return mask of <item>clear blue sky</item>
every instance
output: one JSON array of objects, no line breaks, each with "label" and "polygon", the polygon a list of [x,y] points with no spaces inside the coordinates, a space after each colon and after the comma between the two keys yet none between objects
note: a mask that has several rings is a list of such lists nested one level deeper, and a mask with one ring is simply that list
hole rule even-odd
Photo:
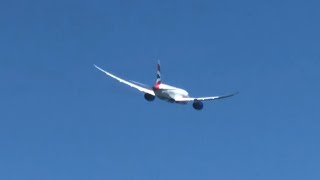
[{"label": "clear blue sky", "polygon": [[[7,180],[31,179],[36,180],[103,180],[174,180],[178,179],[225,180],[284,180],[320,180],[320,114],[319,110],[320,74],[320,2],[316,0],[205,0],[162,1],[98,0],[87,1],[79,0],[33,0],[25,1],[13,0],[0,2],[0,92],[0,179]],[[157,100],[152,103],[145,101],[142,94],[107,77],[92,66],[96,64],[122,77],[151,85],[155,82],[157,58],[161,60],[163,81],[185,88],[194,96],[221,95],[236,91],[241,94],[229,99],[206,103],[203,111],[195,111],[190,104],[186,106],[171,104]]]}]

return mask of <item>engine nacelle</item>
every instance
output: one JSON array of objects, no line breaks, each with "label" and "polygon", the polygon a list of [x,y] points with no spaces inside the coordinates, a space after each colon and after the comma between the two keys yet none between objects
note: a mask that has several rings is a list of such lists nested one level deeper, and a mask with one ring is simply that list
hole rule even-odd
[{"label": "engine nacelle", "polygon": [[193,104],[193,108],[197,110],[199,110],[203,109],[203,102],[202,102],[198,100],[194,100]]},{"label": "engine nacelle", "polygon": [[145,92],[144,97],[147,101],[154,101],[155,98],[156,97],[150,94],[146,93]]}]

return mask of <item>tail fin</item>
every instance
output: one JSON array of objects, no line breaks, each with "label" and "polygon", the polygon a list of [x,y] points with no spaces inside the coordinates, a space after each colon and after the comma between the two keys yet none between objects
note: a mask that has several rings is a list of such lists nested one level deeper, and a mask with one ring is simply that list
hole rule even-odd
[{"label": "tail fin", "polygon": [[158,61],[157,68],[157,74],[156,85],[160,85],[161,83],[161,78],[160,65],[160,61]]}]

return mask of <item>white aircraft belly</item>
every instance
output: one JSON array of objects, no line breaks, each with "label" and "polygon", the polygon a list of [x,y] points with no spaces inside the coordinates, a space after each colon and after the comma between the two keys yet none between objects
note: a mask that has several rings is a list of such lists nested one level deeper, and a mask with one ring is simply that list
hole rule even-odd
[{"label": "white aircraft belly", "polygon": [[155,91],[155,94],[159,99],[164,100],[170,102],[174,102],[182,104],[186,104],[187,103],[176,102],[175,99],[183,97],[186,97],[185,93],[179,89],[162,89]]},{"label": "white aircraft belly", "polygon": [[158,98],[163,99],[174,99],[175,93],[170,90],[159,90],[155,91],[155,94]]}]

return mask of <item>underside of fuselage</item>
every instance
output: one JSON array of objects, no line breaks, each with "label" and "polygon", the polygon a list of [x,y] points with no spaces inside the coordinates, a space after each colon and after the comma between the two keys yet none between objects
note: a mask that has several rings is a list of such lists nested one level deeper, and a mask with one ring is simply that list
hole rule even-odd
[{"label": "underside of fuselage", "polygon": [[162,100],[172,103],[183,104],[187,104],[187,102],[179,102],[175,101],[175,99],[183,97],[189,97],[188,93],[186,90],[175,87],[169,85],[163,84],[159,84],[161,85],[157,88],[154,88],[153,90],[156,96],[157,97]]},{"label": "underside of fuselage", "polygon": [[175,101],[175,99],[166,97],[160,95],[156,96],[161,100],[171,103],[182,104],[187,104],[187,102]]}]

